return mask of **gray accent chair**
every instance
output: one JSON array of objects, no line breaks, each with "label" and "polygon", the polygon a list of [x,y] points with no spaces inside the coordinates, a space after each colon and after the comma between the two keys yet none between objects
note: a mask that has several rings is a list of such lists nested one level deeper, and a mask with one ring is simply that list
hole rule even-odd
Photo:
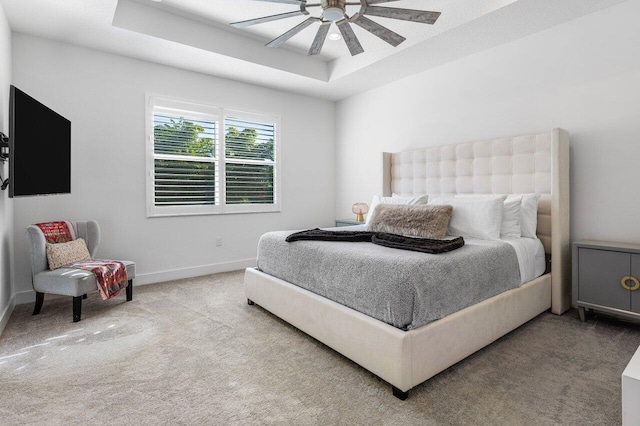
[{"label": "gray accent chair", "polygon": [[[36,300],[33,315],[38,315],[43,305],[44,293],[69,296],[73,296],[73,322],[79,322],[81,318],[81,312],[82,300],[87,298],[87,293],[98,290],[97,282],[93,273],[89,271],[62,267],[54,270],[49,270],[46,253],[46,243],[44,235],[38,226],[31,225],[26,228],[29,241],[31,257],[32,285],[36,293]],[[95,258],[100,239],[100,229],[97,221],[71,221],[76,238],[84,238],[91,258]],[[120,260],[127,267],[128,285],[126,289],[126,301],[132,301],[133,279],[135,275],[135,262]]]}]

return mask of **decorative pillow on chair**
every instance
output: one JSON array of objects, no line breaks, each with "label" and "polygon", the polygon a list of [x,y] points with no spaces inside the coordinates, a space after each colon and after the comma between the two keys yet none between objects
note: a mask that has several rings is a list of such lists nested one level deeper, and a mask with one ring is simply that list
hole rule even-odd
[{"label": "decorative pillow on chair", "polygon": [[446,234],[447,228],[452,214],[453,208],[448,205],[403,205],[379,204],[375,210],[368,229],[373,232],[382,232],[433,239],[442,239]]},{"label": "decorative pillow on chair", "polygon": [[46,243],[46,250],[47,258],[50,270],[54,270],[68,264],[90,258],[90,254],[83,238],[79,238],[75,240],[63,243]]}]

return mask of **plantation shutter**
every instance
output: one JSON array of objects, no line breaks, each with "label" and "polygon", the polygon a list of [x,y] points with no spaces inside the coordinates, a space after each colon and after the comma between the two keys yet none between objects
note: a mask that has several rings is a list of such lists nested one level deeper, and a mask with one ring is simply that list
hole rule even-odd
[{"label": "plantation shutter", "polygon": [[219,161],[217,157],[218,143],[218,117],[187,111],[179,111],[156,107],[153,114],[154,206],[202,206],[218,204]]},{"label": "plantation shutter", "polygon": [[147,95],[146,125],[147,217],[232,213],[278,212],[281,204],[279,173],[279,136],[280,116],[254,113],[223,108],[203,102],[182,100],[163,96]]},{"label": "plantation shutter", "polygon": [[226,205],[251,204],[275,204],[277,195],[275,189],[276,171],[276,126],[275,122],[261,121],[231,114],[225,117],[225,177]]}]

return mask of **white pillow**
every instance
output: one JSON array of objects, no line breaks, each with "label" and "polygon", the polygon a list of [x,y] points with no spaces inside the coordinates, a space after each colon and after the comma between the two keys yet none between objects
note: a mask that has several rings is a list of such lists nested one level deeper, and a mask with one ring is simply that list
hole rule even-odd
[{"label": "white pillow", "polygon": [[529,238],[537,238],[537,222],[538,202],[541,194],[530,193],[532,194],[520,194],[508,195],[507,200],[512,198],[521,197],[520,219],[521,229],[521,236]]},{"label": "white pillow", "polygon": [[423,204],[427,204],[428,200],[428,195],[426,194],[413,195],[409,196],[404,196],[394,193],[392,193],[392,198],[402,200],[400,199],[404,199],[406,202],[408,199],[408,204],[411,205]]},{"label": "white pillow", "polygon": [[503,203],[503,214],[501,228],[501,238],[521,238],[521,207],[522,197],[514,197],[510,200],[508,196]]},{"label": "white pillow", "polygon": [[501,230],[504,204],[507,195],[489,195],[480,197],[438,197],[429,200],[428,204],[449,205],[453,206],[453,212],[448,229],[448,235],[460,236],[472,238],[487,239],[499,239]]},{"label": "white pillow", "polygon": [[[521,237],[521,207],[522,195],[513,195],[506,198],[503,205],[503,211],[500,235],[501,238],[517,238]],[[458,194],[454,197],[495,197],[495,194]]]},{"label": "white pillow", "polygon": [[368,215],[367,213],[365,224],[368,226],[374,213],[375,207],[379,204],[406,205],[427,204],[428,200],[428,195],[408,196],[410,197],[399,196],[394,193],[392,197],[385,197],[374,195],[370,207]]}]

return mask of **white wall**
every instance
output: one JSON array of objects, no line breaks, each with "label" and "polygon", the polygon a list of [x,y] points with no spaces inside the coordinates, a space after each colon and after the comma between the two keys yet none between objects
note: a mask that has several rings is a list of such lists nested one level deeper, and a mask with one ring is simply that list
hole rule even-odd
[{"label": "white wall", "polygon": [[[13,73],[15,85],[72,121],[72,193],[68,195],[15,198],[15,279],[16,301],[23,302],[32,300],[25,227],[32,223],[60,219],[96,219],[102,228],[102,241],[98,255],[103,258],[126,258],[137,263],[137,283],[155,282],[178,277],[241,268],[255,263],[258,236],[267,231],[332,225],[335,216],[334,103],[209,76],[21,34],[13,34]],[[281,137],[282,211],[275,213],[146,218],[145,202],[145,95],[147,91],[155,93],[211,102],[217,105],[280,115],[282,127]],[[223,237],[223,247],[215,247],[215,236]]]},{"label": "white wall", "polygon": [[[0,334],[9,318],[13,307],[12,267],[13,233],[13,202],[8,197],[8,191],[2,191],[0,195]],[[12,34],[2,6],[0,4],[0,131],[9,136],[8,108],[9,104],[9,89],[11,82],[11,44]],[[0,165],[0,175],[5,180],[8,176],[8,164]]]},{"label": "white wall", "polygon": [[381,151],[395,152],[413,148],[543,132],[555,127],[567,128],[571,136],[572,240],[590,238],[628,242],[640,240],[640,76],[640,28],[636,19],[640,14],[640,0],[632,0],[559,26],[344,100],[337,104],[337,217],[351,217],[350,206],[355,201],[370,202],[373,195],[381,191]]}]

